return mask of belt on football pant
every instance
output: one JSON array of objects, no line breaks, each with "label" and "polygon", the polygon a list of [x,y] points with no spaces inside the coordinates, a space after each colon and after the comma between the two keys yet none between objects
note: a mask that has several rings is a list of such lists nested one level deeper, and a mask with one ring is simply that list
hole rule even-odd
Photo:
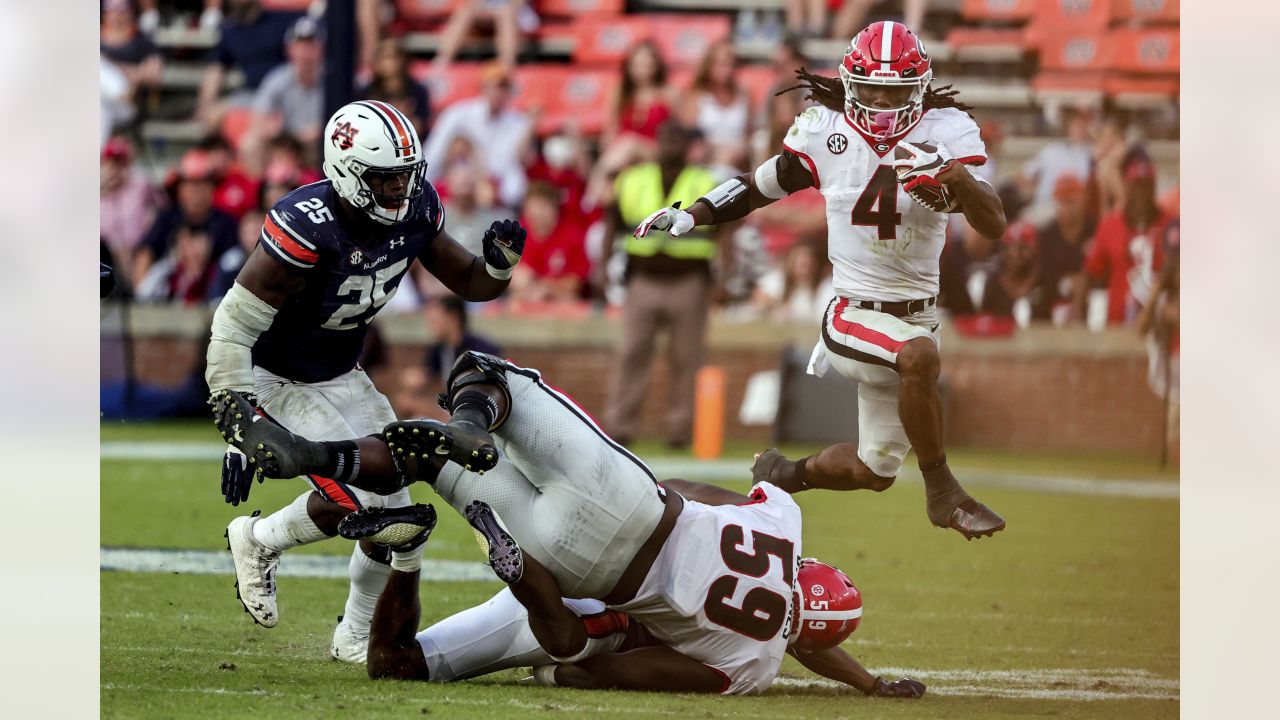
[{"label": "belt on football pant", "polygon": [[667,491],[664,500],[665,508],[658,523],[619,579],[614,588],[601,599],[606,605],[615,605],[624,603],[634,599],[653,564],[675,526],[676,520],[683,508],[684,500],[679,494],[673,491]]},{"label": "belt on football pant", "polygon": [[909,301],[851,301],[850,304],[860,308],[884,313],[899,317],[909,316],[926,310],[936,305],[937,296]]}]

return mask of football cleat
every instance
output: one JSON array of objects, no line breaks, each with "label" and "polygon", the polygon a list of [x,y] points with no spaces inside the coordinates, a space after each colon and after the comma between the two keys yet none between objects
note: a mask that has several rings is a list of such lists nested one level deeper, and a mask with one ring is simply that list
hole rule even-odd
[{"label": "football cleat", "polygon": [[505,583],[510,584],[520,581],[523,571],[523,551],[506,529],[497,515],[488,504],[478,500],[472,502],[465,508],[464,515],[467,520],[484,539],[486,544],[489,563],[497,576]]},{"label": "football cleat", "polygon": [[210,399],[215,416],[215,424],[226,442],[235,446],[248,456],[250,465],[262,476],[272,478],[290,478],[305,474],[309,468],[324,464],[326,452],[320,444],[294,435],[272,420],[259,413],[254,405],[239,392],[232,390],[222,390]]},{"label": "football cleat", "polygon": [[968,540],[991,536],[1005,528],[1005,520],[982,503],[972,500],[962,504],[954,509],[950,516],[948,524],[943,527],[949,527],[959,532]]},{"label": "football cleat", "polygon": [[237,597],[256,623],[268,628],[274,627],[278,621],[278,611],[276,599],[276,575],[280,554],[266,548],[253,538],[252,528],[260,518],[255,510],[254,515],[237,517],[231,521],[224,534],[235,568]]},{"label": "football cleat", "polygon": [[333,659],[342,662],[362,665],[366,664],[369,644],[369,629],[365,628],[362,632],[356,629],[341,616],[339,616],[331,644],[330,653]]},{"label": "football cleat", "polygon": [[373,542],[389,546],[394,550],[403,552],[415,549],[427,541],[437,522],[436,512],[431,504],[416,504],[402,507],[366,507],[347,515],[339,522],[338,531],[342,537],[353,540],[367,539]]},{"label": "football cleat", "polygon": [[491,434],[484,429],[465,422],[457,421],[448,424],[433,420],[396,421],[386,427],[383,435],[391,452],[403,458],[415,459],[419,457],[442,456],[470,471],[482,473],[496,466],[499,455]]}]

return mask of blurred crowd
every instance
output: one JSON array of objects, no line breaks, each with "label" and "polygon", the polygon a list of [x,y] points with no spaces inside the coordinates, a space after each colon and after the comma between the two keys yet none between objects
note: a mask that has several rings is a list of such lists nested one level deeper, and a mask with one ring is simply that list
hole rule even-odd
[{"label": "blurred crowd", "polygon": [[[641,41],[628,49],[600,134],[590,137],[571,122],[548,136],[536,133],[537,112],[520,111],[513,74],[522,35],[538,26],[537,12],[523,0],[465,2],[443,27],[432,73],[444,76],[473,22],[494,26],[498,60],[486,67],[478,96],[435,108],[428,87],[413,78],[392,3],[361,0],[357,3],[358,95],[391,102],[412,118],[423,138],[429,177],[447,205],[449,233],[477,253],[482,232],[495,218],[518,217],[530,233],[525,257],[500,310],[544,312],[619,303],[625,296],[627,243],[635,213],[618,188],[639,182],[637,168],[699,169],[717,183],[774,155],[804,100],[800,92],[773,94],[794,84],[794,69],[807,64],[799,49],[800,38],[824,34],[847,37],[867,20],[875,0],[789,0],[770,66],[774,85],[757,103],[743,84],[733,41],[710,44],[688,87],[675,87],[659,46]],[[103,252],[120,271],[123,293],[139,301],[207,305],[220,299],[256,242],[264,210],[295,187],[321,179],[317,154],[323,117],[322,71],[326,33],[318,15],[264,8],[259,0],[102,0],[102,94],[101,207]],[[1020,168],[1000,168],[1009,232],[998,242],[981,237],[954,214],[942,263],[942,304],[966,331],[999,334],[1030,323],[1134,324],[1162,286],[1162,264],[1177,244],[1177,191],[1157,194],[1155,164],[1122,114],[1072,107],[1054,119],[1059,135]],[[802,191],[715,235],[711,301],[725,317],[746,322],[763,318],[816,322],[831,291],[824,204],[817,191]],[[150,37],[162,22],[217,29],[218,41],[207,57],[193,114],[206,137],[162,174],[151,163],[137,126],[157,96],[166,57]],[[397,295],[389,310],[412,311],[447,292],[423,272]],[[994,181],[1002,159],[999,121],[979,116],[992,162],[980,170]],[[900,3],[909,24],[923,16],[925,0]]]}]

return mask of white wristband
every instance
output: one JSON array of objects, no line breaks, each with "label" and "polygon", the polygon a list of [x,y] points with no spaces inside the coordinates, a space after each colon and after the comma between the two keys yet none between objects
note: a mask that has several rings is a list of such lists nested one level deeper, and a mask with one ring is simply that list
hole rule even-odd
[{"label": "white wristband", "polygon": [[514,268],[504,270],[496,268],[486,262],[485,266],[486,272],[495,279],[500,280],[509,280],[513,273]]},{"label": "white wristband", "polygon": [[422,562],[422,557],[425,545],[406,552],[393,551],[390,565],[393,570],[404,572],[416,572],[420,570]]}]

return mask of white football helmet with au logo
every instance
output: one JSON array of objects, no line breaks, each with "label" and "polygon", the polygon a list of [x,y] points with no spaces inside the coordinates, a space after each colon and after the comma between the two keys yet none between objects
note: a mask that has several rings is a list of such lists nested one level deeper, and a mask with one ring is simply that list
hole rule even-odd
[{"label": "white football helmet with au logo", "polygon": [[425,190],[425,165],[416,129],[405,115],[388,103],[368,100],[349,103],[335,113],[325,126],[323,171],[339,195],[379,223],[393,225],[412,216]]}]

